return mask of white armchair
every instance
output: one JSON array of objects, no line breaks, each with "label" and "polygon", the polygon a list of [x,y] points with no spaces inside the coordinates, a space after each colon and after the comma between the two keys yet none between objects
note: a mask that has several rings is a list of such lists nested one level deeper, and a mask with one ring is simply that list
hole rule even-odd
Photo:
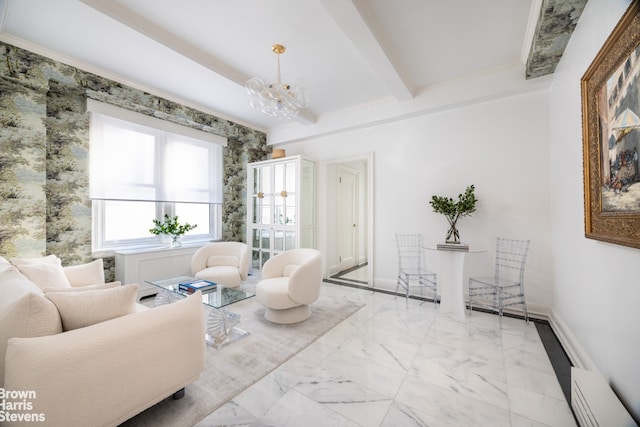
[{"label": "white armchair", "polygon": [[200,279],[209,280],[227,287],[236,287],[243,281],[247,279],[250,262],[250,250],[247,244],[239,242],[215,242],[202,247],[195,252],[191,261],[191,270],[194,277]]},{"label": "white armchair", "polygon": [[265,307],[265,318],[273,323],[286,324],[301,322],[310,317],[311,311],[309,305],[318,299],[322,281],[322,256],[319,251],[312,249],[294,249],[279,254],[271,258],[262,267],[262,280],[256,285],[256,297]]}]

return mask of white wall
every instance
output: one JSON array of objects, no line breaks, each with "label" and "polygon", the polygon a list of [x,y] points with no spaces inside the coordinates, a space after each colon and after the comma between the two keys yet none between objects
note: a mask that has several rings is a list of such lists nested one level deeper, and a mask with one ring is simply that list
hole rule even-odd
[{"label": "white wall", "polygon": [[565,330],[574,350],[588,368],[600,370],[611,383],[636,418],[640,420],[640,312],[638,308],[640,301],[640,251],[584,238],[584,211],[580,80],[630,2],[626,0],[590,0],[587,4],[576,30],[556,71],[550,93],[551,105],[550,126],[553,251],[553,298],[554,318],[560,328]]},{"label": "white wall", "polygon": [[479,200],[477,213],[458,222],[461,239],[474,247],[487,249],[488,253],[467,255],[466,274],[493,274],[493,254],[496,237],[530,238],[532,242],[525,281],[530,310],[545,313],[551,305],[551,251],[550,236],[548,91],[541,91],[378,126],[281,146],[286,149],[288,155],[301,154],[318,161],[329,161],[374,153],[374,258],[368,262],[375,270],[375,286],[395,288],[397,270],[395,233],[422,232],[427,244],[433,245],[444,240],[447,228],[446,219],[441,215],[433,213],[429,201],[434,194],[456,197],[473,183]]}]

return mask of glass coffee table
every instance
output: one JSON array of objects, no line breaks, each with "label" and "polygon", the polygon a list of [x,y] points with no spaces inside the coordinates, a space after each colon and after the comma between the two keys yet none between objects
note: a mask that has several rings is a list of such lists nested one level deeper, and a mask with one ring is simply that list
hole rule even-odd
[{"label": "glass coffee table", "polygon": [[[206,339],[207,344],[217,349],[221,348],[248,335],[248,332],[236,327],[240,322],[240,315],[232,312],[224,307],[256,295],[240,289],[225,287],[219,284],[215,289],[207,291],[202,294],[202,303],[213,308],[207,318]],[[156,298],[156,306],[173,302],[190,295],[178,289],[180,284],[192,281],[196,279],[189,276],[178,276],[169,278],[153,280],[144,281],[161,289]]]}]

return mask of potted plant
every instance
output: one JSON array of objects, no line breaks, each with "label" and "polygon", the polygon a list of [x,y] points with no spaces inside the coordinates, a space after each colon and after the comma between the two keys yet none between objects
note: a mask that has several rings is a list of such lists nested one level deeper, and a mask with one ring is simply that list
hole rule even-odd
[{"label": "potted plant", "polygon": [[168,235],[171,239],[171,247],[181,246],[180,237],[190,230],[194,229],[198,226],[187,223],[180,225],[177,215],[172,217],[165,213],[163,222],[153,218],[154,227],[149,230],[153,235]]},{"label": "potted plant", "polygon": [[460,244],[459,233],[456,227],[457,220],[461,217],[468,216],[476,210],[476,204],[477,200],[474,193],[475,187],[473,185],[468,186],[463,194],[459,194],[457,201],[449,197],[437,196],[433,195],[430,203],[435,213],[439,213],[445,215],[449,223],[450,227],[447,233],[446,239],[446,243],[451,243]]}]

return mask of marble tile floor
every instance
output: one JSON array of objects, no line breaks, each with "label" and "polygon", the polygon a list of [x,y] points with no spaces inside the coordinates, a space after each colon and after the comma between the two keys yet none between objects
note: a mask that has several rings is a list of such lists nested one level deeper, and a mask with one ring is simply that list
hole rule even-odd
[{"label": "marble tile floor", "polygon": [[238,395],[196,425],[200,427],[227,426],[348,426],[576,426],[574,419],[534,323],[505,317],[500,328],[497,316],[476,311],[463,322],[438,313],[433,303],[410,299],[407,308],[404,298],[384,293],[325,283],[321,291],[362,301],[364,307],[265,377]]}]

